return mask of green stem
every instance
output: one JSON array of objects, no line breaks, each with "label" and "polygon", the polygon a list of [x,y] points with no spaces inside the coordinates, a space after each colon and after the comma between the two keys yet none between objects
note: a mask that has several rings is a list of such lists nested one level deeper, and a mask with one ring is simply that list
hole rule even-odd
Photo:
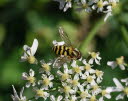
[{"label": "green stem", "polygon": [[124,26],[121,26],[121,30],[123,39],[127,47],[128,47],[128,32]]},{"label": "green stem", "polygon": [[105,24],[104,19],[103,21],[104,18],[105,17],[102,18],[98,21],[97,22],[94,26],[91,31],[88,35],[86,39],[84,40],[82,45],[81,45],[80,49],[84,56],[87,52],[87,47],[94,37],[101,27],[101,26]]}]

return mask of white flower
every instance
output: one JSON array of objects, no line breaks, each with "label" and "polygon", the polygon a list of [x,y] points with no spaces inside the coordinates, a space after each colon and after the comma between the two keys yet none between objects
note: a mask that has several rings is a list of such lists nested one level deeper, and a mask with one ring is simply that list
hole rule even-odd
[{"label": "white flower", "polygon": [[50,97],[51,101],[61,101],[63,98],[61,95],[56,98],[54,97],[56,96],[52,95]]},{"label": "white flower", "polygon": [[124,57],[122,56],[118,58],[116,58],[116,61],[108,61],[107,64],[109,67],[110,65],[112,69],[113,69],[118,66],[119,66],[121,70],[125,70],[125,67],[126,63],[124,61]]},{"label": "white flower", "polygon": [[128,86],[124,87],[123,86],[118,80],[117,78],[113,78],[113,80],[115,84],[116,85],[118,90],[116,91],[122,91],[116,98],[116,100],[123,99],[124,99],[125,94],[128,98]]},{"label": "white flower", "polygon": [[100,85],[99,87],[97,84],[91,85],[92,84],[88,84],[87,87],[87,89],[93,89],[91,91],[93,95],[96,95],[100,93],[101,91]]},{"label": "white flower", "polygon": [[53,0],[59,2],[60,3],[59,8],[59,9],[63,9],[64,12],[68,10],[67,9],[72,7],[72,3],[71,0]]},{"label": "white flower", "polygon": [[38,85],[42,84],[42,87],[46,90],[47,90],[49,85],[50,88],[53,87],[53,82],[50,81],[54,79],[54,76],[52,75],[46,76],[48,75],[42,74],[42,79],[44,80],[39,80],[38,84],[40,84]]},{"label": "white flower", "polygon": [[107,12],[107,13],[104,19],[104,21],[105,23],[109,16],[113,16],[112,15],[111,11]]},{"label": "white flower", "polygon": [[28,82],[27,81],[26,86],[27,88],[30,87],[31,83],[33,87],[34,85],[35,87],[36,78],[34,76],[35,73],[34,72],[32,69],[30,69],[29,74],[29,76],[26,72],[22,73],[22,78],[23,80],[27,80]]},{"label": "white flower", "polygon": [[69,72],[66,62],[64,65],[64,73],[62,73],[59,69],[57,72],[58,75],[62,77],[60,78],[63,82],[64,81],[70,78],[72,76],[69,75],[70,71]]},{"label": "white flower", "polygon": [[71,95],[70,98],[65,98],[64,101],[77,101],[77,99],[76,95]]},{"label": "white flower", "polygon": [[46,72],[49,76],[51,69],[50,65],[53,64],[51,62],[47,63],[43,60],[40,61],[41,65],[41,69],[40,67],[39,72],[40,73]]},{"label": "white flower", "polygon": [[66,83],[63,83],[62,81],[62,88],[59,89],[60,93],[65,93],[65,97],[68,98],[69,96],[69,94],[74,94],[75,92],[76,91],[72,89],[71,86]]},{"label": "white flower", "polygon": [[79,86],[80,86],[79,77],[79,75],[77,74],[75,74],[73,79],[67,79],[67,82],[72,86],[75,91],[77,91]]},{"label": "white flower", "polygon": [[91,68],[93,66],[91,65],[88,63],[87,63],[85,59],[81,62],[83,62],[84,65],[85,63],[84,69],[86,70],[85,74],[89,74],[90,72],[90,74],[95,73],[95,70]]},{"label": "white flower", "polygon": [[48,94],[45,90],[44,92],[44,88],[37,89],[39,88],[35,87],[33,89],[36,94],[35,97],[36,100],[40,97],[44,98],[44,100],[48,99],[46,98],[49,97],[49,92]]},{"label": "white flower", "polygon": [[21,57],[21,61],[27,61],[31,64],[37,64],[37,60],[34,56],[37,50],[38,46],[38,40],[36,39],[34,39],[32,46],[32,47],[27,46],[29,45],[24,45],[23,47],[24,51],[24,55],[22,56]]},{"label": "white flower", "polygon": [[92,11],[90,6],[89,6],[87,1],[85,0],[81,0],[81,2],[76,4],[80,7],[76,8],[77,11],[82,11],[83,10],[87,12],[91,12]]},{"label": "white flower", "polygon": [[92,6],[92,7],[95,11],[96,8],[98,13],[100,12],[103,12],[103,7],[109,3],[107,1],[99,0],[95,3],[98,3]]},{"label": "white flower", "polygon": [[82,75],[83,66],[82,68],[82,66],[78,66],[75,60],[73,60],[72,64],[70,65],[74,68],[70,69],[70,73],[72,74],[76,73],[77,74]]},{"label": "white flower", "polygon": [[80,92],[80,98],[81,100],[79,101],[86,101],[87,99],[87,97],[91,97],[91,95],[89,94],[87,89],[84,89],[84,86],[80,85],[82,86],[79,86]]},{"label": "white flower", "polygon": [[89,0],[88,4],[89,2],[89,6],[90,5],[97,3],[99,0]]},{"label": "white flower", "polygon": [[108,3],[112,5],[112,8],[115,8],[116,7],[118,2],[120,1],[118,0],[107,0],[110,2]]},{"label": "white flower", "polygon": [[89,60],[89,64],[93,64],[94,60],[96,63],[96,64],[100,65],[100,63],[101,57],[99,55],[101,54],[99,52],[95,53],[96,52],[89,52],[89,54],[90,54],[92,58]]},{"label": "white flower", "polygon": [[94,75],[89,75],[88,73],[88,75],[84,73],[83,75],[82,73],[81,79],[85,79],[87,81],[83,82],[86,84],[90,83],[88,84],[95,85],[96,84],[95,80],[96,76]]},{"label": "white flower", "polygon": [[124,78],[126,79],[121,79],[121,82],[124,82],[127,87],[128,85],[128,78]]},{"label": "white flower", "polygon": [[92,93],[91,97],[90,97],[89,101],[99,101],[95,98],[98,97],[96,95]]},{"label": "white flower", "polygon": [[107,87],[109,88],[104,89],[106,90],[101,90],[101,94],[103,95],[99,98],[99,101],[104,101],[103,98],[106,97],[107,99],[111,99],[111,97],[110,93],[113,92],[113,88]]},{"label": "white flower", "polygon": [[20,92],[20,96],[18,96],[18,95],[13,85],[12,84],[14,95],[11,95],[11,96],[13,100],[14,101],[27,101],[26,97],[24,96],[23,95],[24,87],[22,88]]},{"label": "white flower", "polygon": [[96,81],[98,82],[96,83],[101,83],[103,79],[103,74],[104,72],[97,70],[95,70],[96,75],[97,77]]}]

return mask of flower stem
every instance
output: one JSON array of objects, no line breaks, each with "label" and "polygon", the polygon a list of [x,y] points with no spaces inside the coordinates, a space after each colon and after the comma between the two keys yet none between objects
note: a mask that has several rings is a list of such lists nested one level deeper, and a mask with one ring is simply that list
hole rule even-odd
[{"label": "flower stem", "polygon": [[104,18],[105,17],[102,18],[98,21],[97,22],[94,26],[91,31],[88,35],[86,39],[85,39],[80,47],[80,49],[84,56],[86,54],[88,50],[87,51],[87,47],[96,34],[99,30],[104,23],[105,25],[104,19],[103,21]]}]

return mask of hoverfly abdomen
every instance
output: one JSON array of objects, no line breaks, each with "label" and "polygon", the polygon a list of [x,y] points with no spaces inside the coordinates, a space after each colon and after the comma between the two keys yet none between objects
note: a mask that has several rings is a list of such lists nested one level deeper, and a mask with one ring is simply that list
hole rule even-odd
[{"label": "hoverfly abdomen", "polygon": [[67,47],[64,45],[56,45],[58,46],[54,46],[53,49],[53,50],[55,53],[57,55],[70,56],[72,52],[72,48],[71,47]]}]

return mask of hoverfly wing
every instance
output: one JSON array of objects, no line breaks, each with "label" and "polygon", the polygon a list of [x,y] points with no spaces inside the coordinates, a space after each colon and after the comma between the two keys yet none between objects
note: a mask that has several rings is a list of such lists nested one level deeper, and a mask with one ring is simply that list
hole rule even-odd
[{"label": "hoverfly wing", "polygon": [[65,56],[63,57],[59,56],[61,57],[56,58],[53,64],[53,67],[57,68],[61,68],[59,67],[64,66],[62,65],[68,61],[69,63],[70,61],[71,60],[67,57]]},{"label": "hoverfly wing", "polygon": [[61,38],[65,43],[66,46],[72,46],[71,42],[67,34],[66,35],[66,31],[65,33],[62,27],[59,27],[59,33]]}]

